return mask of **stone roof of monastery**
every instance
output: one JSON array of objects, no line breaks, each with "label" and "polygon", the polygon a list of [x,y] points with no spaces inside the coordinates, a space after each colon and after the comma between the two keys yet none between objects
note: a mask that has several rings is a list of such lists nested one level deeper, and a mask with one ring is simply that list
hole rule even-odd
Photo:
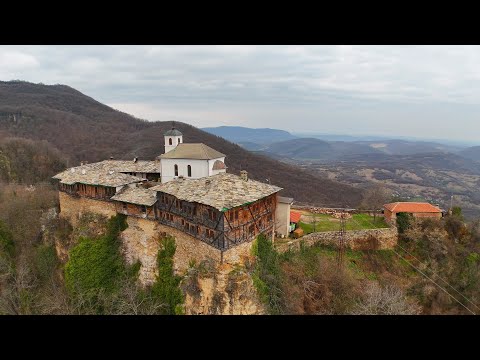
[{"label": "stone roof of monastery", "polygon": [[257,181],[249,179],[246,181],[236,175],[228,173],[222,173],[215,175],[198,179],[176,179],[166,183],[149,188],[151,190],[163,192],[174,196],[179,199],[191,202],[195,202],[211,206],[221,211],[225,211],[229,209],[251,203],[282,190],[282,188]]},{"label": "stone roof of monastery", "polygon": [[92,163],[70,168],[52,177],[59,180],[62,183],[69,185],[77,183],[115,187],[143,181],[141,177],[124,174],[124,172],[137,172],[141,173],[158,172],[154,161],[140,161],[107,160],[100,162]]},{"label": "stone roof of monastery", "polygon": [[196,159],[205,160],[214,159],[224,157],[227,155],[221,153],[214,149],[202,143],[179,143],[173,150],[161,155],[157,158],[166,159]]},{"label": "stone roof of monastery", "polygon": [[146,188],[136,187],[124,187],[111,198],[113,200],[135,204],[139,205],[152,206],[157,200],[156,196],[156,192]]}]

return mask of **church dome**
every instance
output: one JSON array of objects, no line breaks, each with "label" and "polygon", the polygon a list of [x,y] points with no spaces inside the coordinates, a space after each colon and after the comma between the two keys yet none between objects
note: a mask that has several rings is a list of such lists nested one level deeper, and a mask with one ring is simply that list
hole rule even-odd
[{"label": "church dome", "polygon": [[226,169],[226,165],[224,164],[225,163],[219,160],[216,160],[213,165],[213,170],[219,170]]},{"label": "church dome", "polygon": [[164,136],[182,136],[183,134],[178,130],[174,128],[171,129],[164,133]]}]

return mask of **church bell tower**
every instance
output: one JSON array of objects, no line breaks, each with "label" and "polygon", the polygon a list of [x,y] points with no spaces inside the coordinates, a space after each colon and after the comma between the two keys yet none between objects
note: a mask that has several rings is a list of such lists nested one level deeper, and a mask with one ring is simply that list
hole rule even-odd
[{"label": "church bell tower", "polygon": [[165,145],[165,153],[167,153],[172,150],[175,149],[178,144],[183,143],[183,135],[180,131],[175,128],[173,124],[172,123],[172,128],[166,132],[164,133]]}]

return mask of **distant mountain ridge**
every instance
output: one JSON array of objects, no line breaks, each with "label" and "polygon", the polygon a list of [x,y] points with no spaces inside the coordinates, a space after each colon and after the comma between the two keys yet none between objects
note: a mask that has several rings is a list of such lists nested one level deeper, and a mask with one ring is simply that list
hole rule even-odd
[{"label": "distant mountain ridge", "polygon": [[224,126],[216,128],[205,128],[205,130],[238,144],[248,150],[263,153],[273,157],[284,156],[292,159],[333,161],[340,160],[343,156],[382,153],[389,155],[406,155],[436,153],[458,153],[463,149],[458,146],[426,141],[416,141],[400,139],[391,139],[373,136],[369,137],[360,137],[336,135],[326,135],[327,139],[321,139],[319,135],[315,135],[300,137],[291,134],[283,130],[273,129],[256,129],[243,127]]},{"label": "distant mountain ridge", "polygon": [[[164,132],[171,128],[171,122],[148,122],[111,108],[65,85],[50,85],[36,84],[20,81],[0,82],[0,137],[17,137],[38,140],[45,140],[59,150],[68,160],[68,166],[78,165],[81,160],[91,162],[104,160],[112,156],[117,159],[153,159],[164,152]],[[283,188],[281,195],[294,197],[297,202],[334,206],[340,204],[358,205],[362,197],[362,190],[314,175],[295,166],[283,163],[261,155],[250,152],[233,143],[187,124],[176,121],[175,125],[184,135],[185,142],[202,142],[227,155],[226,162],[229,172],[238,174],[240,170],[247,170],[251,178],[264,182],[268,180],[273,184]]]},{"label": "distant mountain ridge", "polygon": [[218,127],[211,127],[201,128],[205,131],[217,136],[222,137],[232,142],[237,143],[248,142],[255,143],[260,145],[273,143],[274,142],[288,140],[296,138],[297,137],[284,130],[265,128],[251,128],[236,126],[222,126]]}]

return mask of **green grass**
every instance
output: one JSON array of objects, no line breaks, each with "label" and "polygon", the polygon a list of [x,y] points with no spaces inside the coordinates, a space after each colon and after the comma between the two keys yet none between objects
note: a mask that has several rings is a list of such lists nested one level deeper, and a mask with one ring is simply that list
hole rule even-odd
[{"label": "green grass", "polygon": [[[354,214],[351,218],[347,220],[346,225],[346,230],[360,230],[364,229],[387,228],[388,226],[382,217],[377,217],[375,223],[373,217],[366,214]],[[315,225],[315,231],[318,232],[332,231],[336,231],[340,230],[340,221],[328,215],[323,214],[321,215],[317,215],[317,222]],[[303,223],[305,222],[299,222],[299,226],[303,229],[304,233],[307,234],[314,232],[314,228],[313,224]]]},{"label": "green grass", "polygon": [[[363,270],[363,258],[364,252],[362,251],[347,249],[345,249],[344,258],[344,264],[352,273],[357,279],[364,279],[366,278],[372,280],[377,279],[377,275],[373,272]],[[337,249],[332,246],[318,244],[310,247],[305,247],[297,256],[301,257],[306,261],[316,259],[316,255],[333,260],[337,260]]]}]

